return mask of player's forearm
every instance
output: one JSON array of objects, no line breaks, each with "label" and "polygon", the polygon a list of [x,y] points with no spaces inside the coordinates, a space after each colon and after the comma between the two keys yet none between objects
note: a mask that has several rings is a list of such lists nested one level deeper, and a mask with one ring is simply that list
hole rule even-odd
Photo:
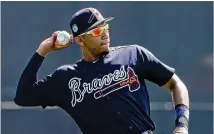
[{"label": "player's forearm", "polygon": [[179,104],[183,104],[187,106],[189,109],[189,98],[188,91],[185,85],[176,74],[173,74],[173,75],[169,81],[162,87],[164,87],[170,90],[172,97],[172,101],[174,106],[178,105]]},{"label": "player's forearm", "polygon": [[170,91],[171,89],[172,98],[174,107],[175,106],[179,104],[183,104],[186,105],[189,109],[189,98],[188,91],[186,87],[182,81],[180,80],[179,80],[175,82],[173,86],[172,85]]},{"label": "player's forearm", "polygon": [[15,103],[21,105],[31,105],[25,103],[31,103],[30,98],[34,98],[30,95],[34,92],[30,90],[32,89],[33,90],[33,84],[37,81],[37,73],[41,65],[44,58],[39,55],[37,54],[39,53],[35,53],[25,68],[19,80],[17,87],[16,94],[14,98]]},{"label": "player's forearm", "polygon": [[175,123],[176,128],[184,128],[188,129],[189,113],[189,98],[188,91],[184,83],[180,80],[178,76],[174,74],[170,81],[165,85],[170,89],[172,96],[172,101],[174,105],[176,114],[176,118]]}]

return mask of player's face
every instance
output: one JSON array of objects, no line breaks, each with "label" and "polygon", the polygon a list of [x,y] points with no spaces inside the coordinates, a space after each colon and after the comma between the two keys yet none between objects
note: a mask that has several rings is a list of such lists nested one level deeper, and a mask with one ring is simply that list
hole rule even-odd
[{"label": "player's face", "polygon": [[100,24],[102,25],[98,25],[97,28],[93,29],[87,33],[88,34],[83,35],[84,41],[84,47],[85,47],[90,51],[95,54],[97,54],[107,52],[109,51],[110,41],[109,32],[109,28],[108,24]]}]

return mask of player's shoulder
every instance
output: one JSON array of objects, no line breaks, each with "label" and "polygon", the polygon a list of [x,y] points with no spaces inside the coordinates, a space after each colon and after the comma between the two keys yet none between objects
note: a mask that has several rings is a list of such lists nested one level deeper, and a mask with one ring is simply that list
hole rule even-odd
[{"label": "player's shoulder", "polygon": [[151,51],[146,48],[142,46],[137,44],[132,44],[134,45],[127,45],[112,47],[112,51],[115,51],[116,54],[120,56],[123,55],[124,57],[128,56],[135,57],[139,56],[146,57],[146,58],[154,56],[154,55]]},{"label": "player's shoulder", "polygon": [[123,51],[121,52],[134,51],[135,52],[139,50],[146,50],[146,48],[144,48],[144,47],[137,44],[132,44],[130,45],[123,45],[119,46],[111,47],[111,51]]},{"label": "player's shoulder", "polygon": [[78,66],[76,63],[74,64],[66,64],[59,66],[56,70],[59,72],[69,72],[76,71],[76,70]]},{"label": "player's shoulder", "polygon": [[110,47],[112,51],[122,50],[135,48],[136,47],[139,45],[135,44],[129,45],[131,44],[127,45],[120,45],[112,47]]}]

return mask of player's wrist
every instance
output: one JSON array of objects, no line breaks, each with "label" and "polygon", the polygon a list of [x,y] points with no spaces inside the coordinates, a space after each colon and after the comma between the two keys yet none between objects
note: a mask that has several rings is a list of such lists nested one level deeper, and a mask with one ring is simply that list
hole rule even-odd
[{"label": "player's wrist", "polygon": [[185,127],[176,127],[173,132],[173,134],[188,134],[188,129]]},{"label": "player's wrist", "polygon": [[189,121],[189,110],[187,106],[183,104],[179,104],[177,105],[176,105],[175,109],[176,113],[175,126],[176,127],[183,127],[187,129],[188,131]]},{"label": "player's wrist", "polygon": [[40,56],[44,57],[49,53],[45,51],[40,48],[39,47],[36,51]]}]

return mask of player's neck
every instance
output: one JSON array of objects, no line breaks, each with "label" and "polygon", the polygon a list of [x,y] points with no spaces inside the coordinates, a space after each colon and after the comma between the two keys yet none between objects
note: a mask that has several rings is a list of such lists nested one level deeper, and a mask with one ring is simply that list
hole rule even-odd
[{"label": "player's neck", "polygon": [[88,51],[86,51],[82,50],[83,59],[88,62],[96,61],[97,60],[101,58],[102,56],[102,54],[94,54]]}]

